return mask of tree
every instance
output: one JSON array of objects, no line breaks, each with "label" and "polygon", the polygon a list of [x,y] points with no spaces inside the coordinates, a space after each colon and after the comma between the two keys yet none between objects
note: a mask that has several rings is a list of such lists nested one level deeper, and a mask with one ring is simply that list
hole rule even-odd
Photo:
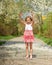
[{"label": "tree", "polygon": [[47,17],[44,21],[43,27],[44,31],[44,35],[50,38],[52,38],[52,12],[51,12],[47,14]]}]

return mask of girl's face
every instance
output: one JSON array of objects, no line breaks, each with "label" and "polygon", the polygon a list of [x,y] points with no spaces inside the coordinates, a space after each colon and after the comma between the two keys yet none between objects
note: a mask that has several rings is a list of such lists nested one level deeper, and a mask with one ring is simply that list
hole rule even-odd
[{"label": "girl's face", "polygon": [[30,23],[32,21],[30,20],[32,19],[28,18],[26,19],[27,23]]}]

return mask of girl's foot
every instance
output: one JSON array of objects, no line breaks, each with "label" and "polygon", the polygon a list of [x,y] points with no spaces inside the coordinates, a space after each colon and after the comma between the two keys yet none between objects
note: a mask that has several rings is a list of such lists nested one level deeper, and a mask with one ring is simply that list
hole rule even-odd
[{"label": "girl's foot", "polygon": [[32,59],[32,55],[30,55],[30,59]]},{"label": "girl's foot", "polygon": [[28,59],[28,55],[27,54],[26,59]]}]

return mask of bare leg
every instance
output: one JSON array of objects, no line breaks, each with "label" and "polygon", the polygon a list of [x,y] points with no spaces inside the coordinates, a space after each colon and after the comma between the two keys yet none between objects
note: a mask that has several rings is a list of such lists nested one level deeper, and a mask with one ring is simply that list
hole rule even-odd
[{"label": "bare leg", "polygon": [[26,58],[28,58],[28,43],[27,42],[25,43],[26,47]]},{"label": "bare leg", "polygon": [[30,59],[32,59],[32,42],[30,42]]}]

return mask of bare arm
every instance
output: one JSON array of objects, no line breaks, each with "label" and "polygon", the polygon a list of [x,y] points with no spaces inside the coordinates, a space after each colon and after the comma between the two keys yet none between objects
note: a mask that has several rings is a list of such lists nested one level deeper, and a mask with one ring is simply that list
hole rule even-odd
[{"label": "bare arm", "polygon": [[24,20],[21,18],[22,14],[21,12],[19,15],[19,18],[21,23],[26,24]]}]

